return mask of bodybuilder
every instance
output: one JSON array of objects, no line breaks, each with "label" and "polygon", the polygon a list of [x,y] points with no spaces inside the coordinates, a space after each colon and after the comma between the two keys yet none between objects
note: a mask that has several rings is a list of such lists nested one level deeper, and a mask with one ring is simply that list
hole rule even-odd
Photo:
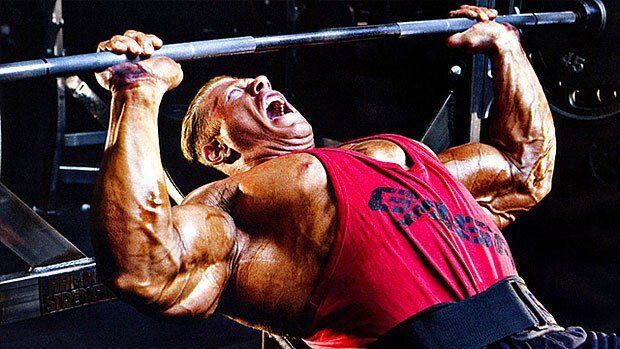
[{"label": "bodybuilder", "polygon": [[[465,6],[450,15],[475,18],[480,22],[467,31],[447,38],[448,46],[486,54],[492,59],[497,115],[491,122],[487,144],[475,143],[452,148],[436,156],[420,143],[395,135],[380,135],[350,142],[337,149],[314,149],[312,128],[304,118],[262,75],[254,79],[219,77],[208,82],[196,95],[184,120],[182,147],[186,158],[220,170],[230,177],[196,189],[177,207],[170,204],[159,154],[157,120],[159,104],[165,92],[176,87],[184,77],[179,65],[165,57],[118,65],[96,75],[100,84],[112,92],[111,123],[96,192],[93,219],[94,240],[101,274],[118,293],[144,310],[172,316],[208,317],[216,310],[244,324],[276,333],[302,337],[312,348],[363,347],[373,344],[396,326],[446,304],[459,304],[518,274],[500,229],[541,200],[550,191],[555,153],[555,136],[551,114],[540,84],[521,47],[516,29],[493,21],[495,10]],[[99,50],[148,56],[163,45],[159,38],[132,30],[99,44]],[[561,329],[550,320],[543,331],[526,330],[508,340],[547,340],[549,336],[563,336],[576,347],[586,339],[581,328]]]}]

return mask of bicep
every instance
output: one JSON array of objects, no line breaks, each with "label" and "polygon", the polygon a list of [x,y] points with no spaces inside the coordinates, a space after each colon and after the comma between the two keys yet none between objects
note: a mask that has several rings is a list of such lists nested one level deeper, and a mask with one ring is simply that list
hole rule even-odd
[{"label": "bicep", "polygon": [[236,246],[236,228],[232,219],[228,214],[219,208],[200,204],[188,204],[174,207],[172,213],[174,229],[178,233],[181,245],[181,261],[174,279],[169,282],[162,295],[165,300],[163,313],[167,315],[180,316],[205,317],[211,315],[217,306],[221,294],[230,276],[232,259]]},{"label": "bicep", "polygon": [[455,177],[468,189],[479,204],[487,211],[498,226],[502,228],[513,222],[517,215],[526,211],[534,205],[536,201],[527,189],[523,187],[523,182],[519,178],[520,173],[504,154],[494,147],[486,144],[478,143],[472,143],[448,149],[439,155],[439,159],[449,171]]}]

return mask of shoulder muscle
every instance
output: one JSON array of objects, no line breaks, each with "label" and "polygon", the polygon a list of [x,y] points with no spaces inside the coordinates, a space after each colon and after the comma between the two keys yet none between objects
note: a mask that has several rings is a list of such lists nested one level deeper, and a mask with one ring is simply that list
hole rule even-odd
[{"label": "shoulder muscle", "polygon": [[327,185],[327,176],[324,168],[320,161],[315,157],[306,153],[298,153],[279,157],[262,164],[240,175],[233,178],[239,182],[240,189],[245,193],[249,191],[270,191],[276,188],[281,191],[293,191],[299,193],[304,193],[311,192]]},{"label": "shoulder muscle", "polygon": [[404,167],[406,166],[407,158],[405,151],[398,145],[388,140],[380,139],[372,139],[354,143],[350,143],[343,146],[341,148],[359,152],[376,160],[398,164]]}]

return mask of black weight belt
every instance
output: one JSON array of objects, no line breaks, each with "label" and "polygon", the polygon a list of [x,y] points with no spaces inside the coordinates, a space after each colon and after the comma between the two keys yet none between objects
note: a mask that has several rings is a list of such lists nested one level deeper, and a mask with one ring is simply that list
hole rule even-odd
[{"label": "black weight belt", "polygon": [[442,303],[410,318],[389,331],[384,337],[372,346],[376,348],[466,349],[477,349],[498,341],[509,336],[532,330],[543,333],[545,329],[560,328],[553,317],[540,303],[527,288],[523,280],[518,277],[512,277],[498,282],[482,293],[456,303]]}]

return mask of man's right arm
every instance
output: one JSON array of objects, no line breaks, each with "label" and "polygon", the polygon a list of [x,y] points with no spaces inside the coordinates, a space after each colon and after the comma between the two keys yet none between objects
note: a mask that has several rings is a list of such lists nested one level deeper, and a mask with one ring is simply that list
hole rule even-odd
[{"label": "man's right arm", "polygon": [[[110,125],[98,182],[95,191],[92,218],[93,241],[97,255],[98,267],[105,281],[124,296],[147,310],[170,315],[207,316],[213,312],[230,274],[236,248],[236,229],[231,217],[217,206],[190,204],[172,208],[167,193],[160,156],[157,122],[159,104],[165,92],[179,84],[182,77],[180,67],[170,59],[161,57],[113,67],[97,75],[99,82],[112,92],[112,103]],[[141,33],[129,32],[128,36],[118,37],[100,45],[100,49],[110,49],[117,53],[138,51],[153,44],[153,40]]]}]

